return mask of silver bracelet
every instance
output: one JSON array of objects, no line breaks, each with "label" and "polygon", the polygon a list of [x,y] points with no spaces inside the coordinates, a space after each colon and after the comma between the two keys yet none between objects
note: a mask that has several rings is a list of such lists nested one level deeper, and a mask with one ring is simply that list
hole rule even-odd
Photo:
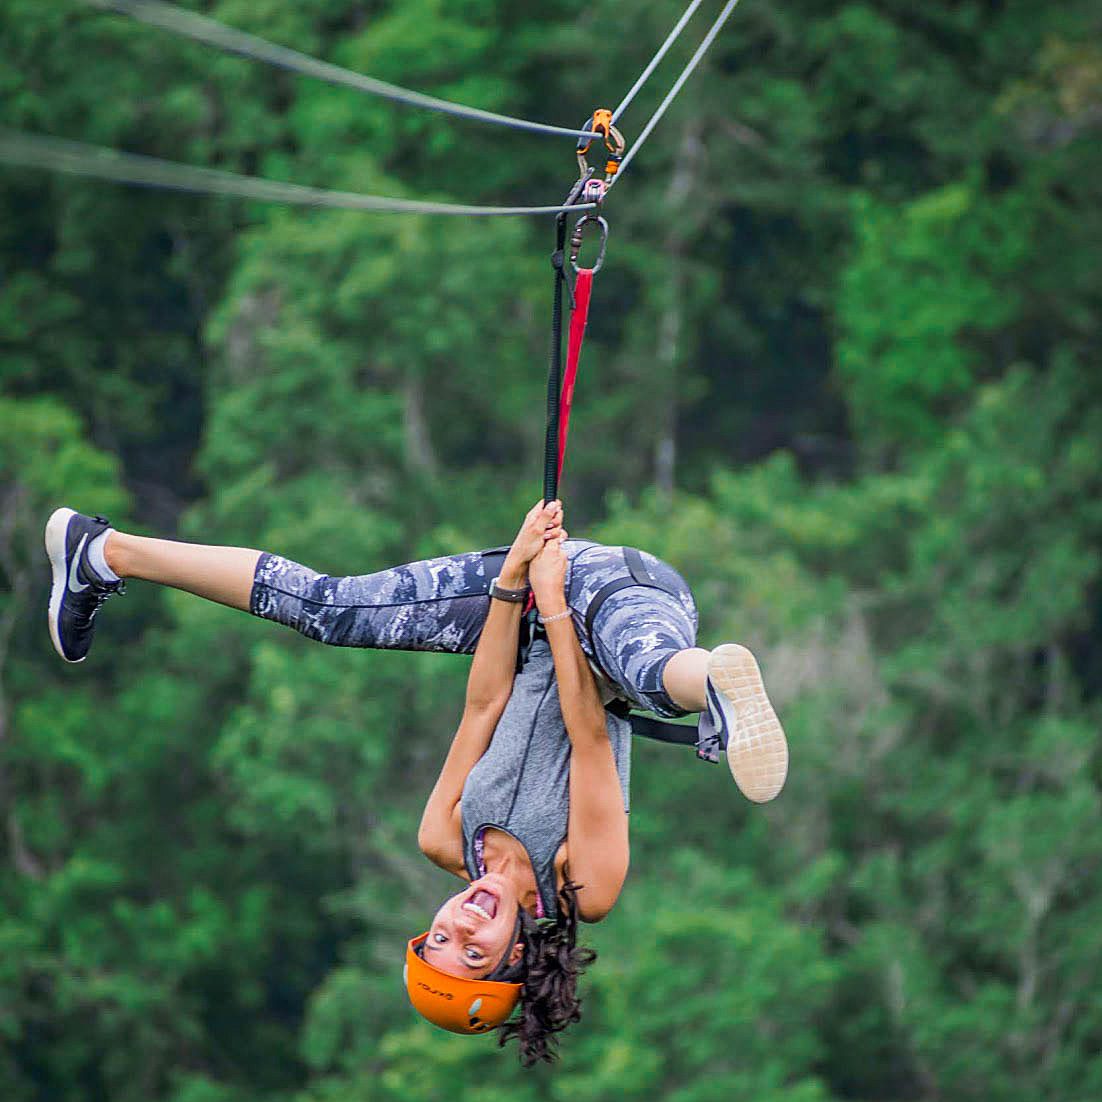
[{"label": "silver bracelet", "polygon": [[538,615],[538,621],[541,625],[565,619],[572,616],[572,610],[568,608],[567,610],[548,617],[543,617],[542,615]]}]

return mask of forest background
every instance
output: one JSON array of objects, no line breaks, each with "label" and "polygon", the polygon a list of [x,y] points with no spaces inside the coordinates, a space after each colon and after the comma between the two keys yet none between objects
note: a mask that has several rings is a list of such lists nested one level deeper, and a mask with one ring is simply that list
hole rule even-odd
[{"label": "forest background", "polygon": [[[65,668],[47,640],[42,523],[56,504],[100,512],[139,532],[268,548],[337,574],[506,541],[540,488],[551,222],[306,212],[6,170],[0,176],[0,1089],[4,1102],[345,1102],[517,1099],[809,1102],[828,1099],[1025,1101],[1102,1099],[1102,808],[1100,804],[1102,445],[1102,14],[1096,2],[746,0],[612,197],[609,259],[598,280],[563,490],[573,534],[642,546],[676,563],[698,594],[705,645],[738,638],[758,651],[791,737],[792,777],[775,805],[748,806],[725,772],[671,746],[635,746],[632,873],[620,907],[588,935],[601,957],[584,982],[586,1008],[553,1069],[521,1072],[512,1053],[438,1032],[411,1015],[401,984],[400,947],[452,885],[416,853],[415,824],[461,707],[465,659],[327,649],[245,616],[139,584],[105,609],[89,661]],[[572,144],[430,116],[235,59],[77,3],[2,0],[4,125],[306,184],[466,202],[556,203],[575,176]],[[498,0],[222,0],[197,6],[225,22],[378,77],[491,109],[571,126],[621,96],[681,11],[680,0],[574,0],[524,5]],[[708,5],[622,122],[629,142],[704,31]]]}]

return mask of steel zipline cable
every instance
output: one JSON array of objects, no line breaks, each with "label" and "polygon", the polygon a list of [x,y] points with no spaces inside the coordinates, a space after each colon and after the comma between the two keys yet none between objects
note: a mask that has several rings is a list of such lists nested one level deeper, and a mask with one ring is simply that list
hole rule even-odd
[{"label": "steel zipline cable", "polygon": [[[333,190],[234,174],[223,170],[182,164],[66,140],[0,129],[0,163],[55,171],[143,186],[313,207],[365,211],[476,216],[556,214],[556,247],[551,259],[555,274],[545,447],[544,500],[556,497],[565,449],[570,399],[584,332],[592,277],[600,267],[600,256],[593,268],[579,269],[576,262],[584,227],[594,221],[607,237],[607,222],[592,214],[630,165],[715,40],[740,0],[728,0],[706,35],[621,162],[625,142],[613,123],[624,113],[680,35],[703,0],[692,0],[655,54],[614,111],[596,110],[586,130],[569,130],[458,105],[369,78],[241,32],[159,0],[83,0],[96,8],[116,11],[234,53],[402,103],[516,129],[572,136],[575,141],[581,174],[563,203],[556,206],[483,206],[404,199]],[[566,382],[561,376],[562,302],[565,274],[566,213],[587,212],[577,222],[571,240],[570,263],[577,275],[573,289],[571,323]],[[609,152],[604,181],[595,179],[585,154],[600,131]]]},{"label": "steel zipline cable", "polygon": [[234,174],[228,171],[188,165],[72,141],[0,129],[0,164],[41,169],[161,189],[232,196],[253,200],[323,208],[442,215],[493,216],[552,214],[567,210],[590,210],[594,204],[567,206],[482,206],[411,200],[331,190]]},{"label": "steel zipline cable", "polygon": [[619,104],[612,113],[611,121],[614,125],[623,114],[669,50],[675,42],[703,0],[692,0],[659,49]]},{"label": "steel zipline cable", "polygon": [[587,136],[587,132],[513,117],[456,103],[400,87],[320,60],[292,49],[274,44],[255,36],[160,0],[83,0],[87,5],[125,15],[184,37],[188,37],[243,57],[264,62],[277,67],[406,105],[444,113],[469,120],[531,132],[577,139]]},{"label": "steel zipline cable", "polygon": [[672,87],[646,124],[620,164],[618,173],[609,184],[609,190],[620,180],[634,158],[637,154],[712,44],[740,0],[729,0],[726,4]]},{"label": "steel zipline cable", "polygon": [[[67,140],[0,129],[0,164],[35,168],[141,186],[322,208],[438,215],[501,216],[557,214],[595,210],[595,203],[534,206],[471,205],[406,199],[326,189],[235,174],[228,171],[188,165]],[[157,0],[83,0],[94,7],[121,12],[236,53],[402,102],[485,122],[541,132],[594,138],[592,131],[577,131],[513,118],[455,104],[381,82],[270,43]],[[711,28],[623,160],[608,189],[619,180],[714,41],[740,0],[729,0]],[[703,0],[693,0],[615,111],[613,120],[624,112],[680,34]]]}]

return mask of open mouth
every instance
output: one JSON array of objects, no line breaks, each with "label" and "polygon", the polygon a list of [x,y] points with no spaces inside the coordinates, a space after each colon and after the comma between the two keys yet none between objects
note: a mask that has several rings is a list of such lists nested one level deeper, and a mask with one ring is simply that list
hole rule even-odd
[{"label": "open mouth", "polygon": [[474,892],[471,897],[462,904],[463,909],[474,913],[487,920],[492,920],[496,915],[498,904],[498,898],[490,892],[480,888]]}]

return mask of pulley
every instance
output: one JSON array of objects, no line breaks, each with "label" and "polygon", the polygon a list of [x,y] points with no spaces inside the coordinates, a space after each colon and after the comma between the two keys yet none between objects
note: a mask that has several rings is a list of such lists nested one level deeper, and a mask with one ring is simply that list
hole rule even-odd
[{"label": "pulley", "polygon": [[601,108],[594,111],[592,117],[580,128],[594,135],[589,138],[579,138],[577,145],[577,155],[580,177],[584,179],[590,176],[591,172],[587,157],[594,139],[599,136],[603,137],[606,153],[604,180],[593,179],[587,181],[584,201],[601,201],[594,195],[599,189],[602,199],[604,192],[617,173],[625,150],[625,142],[621,132],[612,124],[612,113],[610,109]]}]

